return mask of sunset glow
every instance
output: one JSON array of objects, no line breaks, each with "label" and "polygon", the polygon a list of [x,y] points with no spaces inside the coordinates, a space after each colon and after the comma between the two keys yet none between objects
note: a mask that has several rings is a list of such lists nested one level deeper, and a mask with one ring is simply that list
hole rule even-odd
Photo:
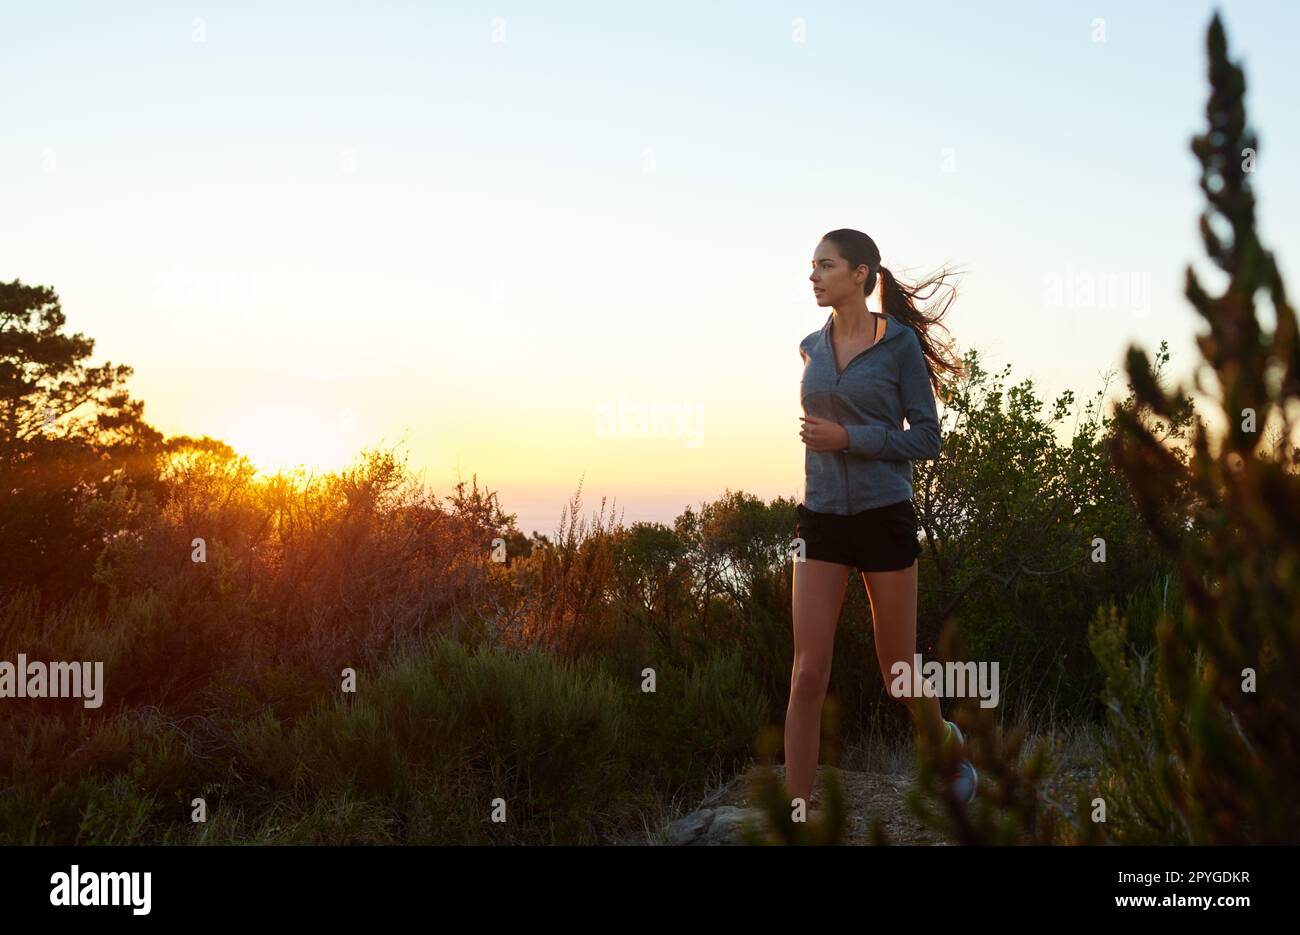
[{"label": "sunset glow", "polygon": [[355,456],[353,420],[347,411],[327,412],[299,402],[277,402],[246,408],[233,413],[220,437],[256,466],[261,476],[301,466],[308,470],[327,471],[346,466]]}]

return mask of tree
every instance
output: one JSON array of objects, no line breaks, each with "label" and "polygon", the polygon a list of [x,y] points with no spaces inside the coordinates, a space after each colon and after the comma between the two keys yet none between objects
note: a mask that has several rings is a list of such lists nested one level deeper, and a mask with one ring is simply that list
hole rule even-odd
[{"label": "tree", "polygon": [[87,501],[106,488],[122,482],[135,491],[158,487],[157,460],[162,450],[162,435],[143,421],[143,403],[132,400],[121,384],[134,372],[127,366],[86,367],[83,362],[93,352],[94,342],[82,334],[62,334],[66,320],[56,293],[50,287],[30,286],[18,280],[0,284],[0,591],[26,584],[64,592],[88,581],[100,537],[83,519],[82,511]]}]

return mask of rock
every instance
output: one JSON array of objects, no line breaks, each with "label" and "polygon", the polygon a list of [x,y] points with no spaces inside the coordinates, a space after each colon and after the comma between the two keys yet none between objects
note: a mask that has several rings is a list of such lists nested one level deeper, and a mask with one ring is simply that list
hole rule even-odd
[{"label": "rock", "polygon": [[713,819],[715,809],[701,809],[673,822],[667,829],[667,844],[674,846],[680,846],[694,843],[706,833]]},{"label": "rock", "polygon": [[743,825],[747,820],[761,825],[762,815],[759,809],[726,805],[713,808],[700,809],[672,823],[667,830],[667,844],[674,846],[701,845],[705,846],[742,844]]}]

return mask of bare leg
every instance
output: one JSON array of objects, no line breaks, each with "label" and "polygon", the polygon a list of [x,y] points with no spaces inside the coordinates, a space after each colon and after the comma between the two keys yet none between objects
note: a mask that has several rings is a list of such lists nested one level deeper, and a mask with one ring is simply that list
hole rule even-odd
[{"label": "bare leg", "polygon": [[822,708],[829,682],[834,635],[843,602],[850,567],[846,565],[810,559],[794,563],[792,606],[794,655],[790,695],[784,731],[786,788],[791,798],[809,800],[815,779],[819,748]]},{"label": "bare leg", "polygon": [[[895,679],[890,669],[899,661],[908,663],[909,683],[916,650],[917,565],[915,560],[909,568],[894,571],[864,572],[863,577],[871,605],[875,640],[880,667],[887,689]],[[943,728],[940,699],[932,694],[919,697],[905,697],[898,699],[905,703],[918,729],[938,738]]]}]

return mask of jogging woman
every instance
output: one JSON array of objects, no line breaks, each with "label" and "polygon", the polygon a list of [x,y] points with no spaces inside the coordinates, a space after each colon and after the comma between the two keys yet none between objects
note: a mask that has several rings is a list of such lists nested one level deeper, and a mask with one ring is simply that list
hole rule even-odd
[{"label": "jogging woman", "polygon": [[[804,503],[799,504],[796,535],[804,541],[804,561],[795,561],[792,595],[794,658],[785,732],[785,783],[791,798],[810,799],[818,759],[821,712],[829,682],[833,640],[851,567],[860,570],[870,602],[878,660],[887,687],[896,682],[895,663],[905,662],[909,687],[916,648],[917,558],[921,551],[912,499],[912,461],[939,458],[941,443],[931,366],[950,374],[960,374],[960,364],[939,353],[925,332],[942,318],[951,298],[935,316],[924,315],[913,303],[922,289],[943,284],[943,274],[912,286],[901,285],[881,262],[881,254],[870,236],[850,228],[827,232],[814,252],[810,279],[818,306],[833,308],[823,327],[802,339],[802,439],[806,447]],[[903,697],[918,731],[965,745],[957,725],[943,719],[938,696]],[[976,772],[965,758],[950,782],[959,800],[970,801],[976,793]],[[865,302],[880,282],[880,313],[870,313]]]}]

